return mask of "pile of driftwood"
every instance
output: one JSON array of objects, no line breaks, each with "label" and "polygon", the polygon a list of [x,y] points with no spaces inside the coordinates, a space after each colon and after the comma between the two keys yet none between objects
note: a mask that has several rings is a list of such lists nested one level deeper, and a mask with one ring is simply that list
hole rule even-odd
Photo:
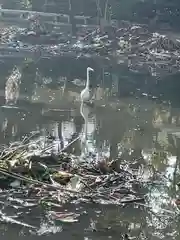
[{"label": "pile of driftwood", "polygon": [[[76,216],[73,214],[62,214],[61,216],[57,214],[57,209],[63,208],[64,204],[71,203],[89,203],[125,205],[131,203],[140,202],[144,200],[141,194],[132,190],[132,183],[140,184],[136,178],[129,172],[122,169],[115,164],[115,161],[108,162],[108,161],[95,162],[81,161],[78,157],[66,153],[66,149],[79,139],[77,137],[56,155],[51,152],[52,144],[45,148],[39,146],[43,145],[37,140],[32,140],[32,138],[27,138],[23,142],[11,144],[9,147],[2,147],[0,161],[0,186],[2,190],[0,197],[0,204],[5,205],[7,201],[12,206],[18,205],[21,208],[30,208],[36,206],[48,206],[49,212],[52,218],[57,218],[63,221],[76,221]],[[7,216],[1,212],[0,214],[4,221],[9,221],[29,227],[34,227],[27,224],[25,224]]]},{"label": "pile of driftwood", "polygon": [[180,68],[180,62],[179,58],[180,54],[180,40],[172,34],[165,35],[150,31],[147,26],[127,23],[121,23],[119,27],[110,27],[101,31],[97,29],[93,31],[84,31],[75,38],[70,35],[64,35],[59,32],[39,31],[35,28],[30,29],[13,27],[1,27],[1,35],[0,56],[3,60],[6,57],[10,58],[15,57],[28,58],[36,58],[47,57],[49,58],[66,56],[71,57],[79,57],[77,58],[85,57],[89,58],[94,57],[103,58],[107,60],[111,63],[118,64],[128,66],[131,71],[143,73],[150,73],[152,76],[157,77],[179,72]]}]

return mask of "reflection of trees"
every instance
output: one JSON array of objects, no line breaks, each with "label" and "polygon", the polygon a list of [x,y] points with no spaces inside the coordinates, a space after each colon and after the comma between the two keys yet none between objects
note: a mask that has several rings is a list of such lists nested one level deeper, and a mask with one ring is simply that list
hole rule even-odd
[{"label": "reflection of trees", "polygon": [[[136,208],[136,214],[133,209],[126,209],[124,212],[120,207],[120,213],[114,212],[110,210],[103,212],[103,219],[100,218],[96,224],[97,229],[99,230],[110,227],[109,233],[113,232],[114,236],[118,231],[116,227],[126,233],[128,228],[130,231],[130,236],[136,237],[139,236],[139,239],[149,238],[168,235],[175,236],[179,234],[179,231],[175,224],[175,209],[171,199],[177,196],[177,189],[175,185],[180,178],[179,171],[179,137],[173,135],[175,128],[173,131],[174,124],[171,120],[172,118],[171,111],[155,111],[155,115],[151,110],[151,119],[153,119],[154,117],[156,130],[153,130],[153,126],[151,124],[142,131],[138,131],[133,128],[133,121],[128,122],[128,116],[126,119],[126,123],[121,123],[118,117],[119,122],[118,124],[109,120],[109,124],[115,125],[115,131],[112,126],[111,129],[112,135],[108,131],[108,123],[103,122],[108,136],[112,136],[111,143],[113,147],[113,157],[117,156],[116,152],[121,151],[120,159],[121,157],[120,165],[125,161],[125,166],[129,165],[129,167],[134,169],[139,176],[139,180],[146,180],[144,186],[143,192],[147,193],[147,205]],[[169,130],[172,126],[171,132],[170,129],[167,134],[158,134],[160,130],[162,131],[164,126],[165,131],[167,131],[167,123]],[[150,138],[151,145],[145,145],[143,139]],[[142,149],[149,146],[149,150],[144,150],[142,155]],[[156,119],[160,119],[159,124],[156,123]],[[119,131],[118,126],[124,129]],[[146,135],[148,129],[148,136]]]},{"label": "reflection of trees", "polygon": [[[112,111],[111,114],[105,111],[104,111],[100,117],[101,126],[99,130],[99,134],[104,140],[108,140],[110,144],[110,157],[111,159],[115,159],[117,157],[118,151],[118,144],[123,135],[125,131],[129,126],[128,125],[128,121],[124,122],[124,117],[127,121],[129,118],[128,114],[126,115],[127,114],[122,115]],[[105,128],[105,132],[104,130]]]},{"label": "reflection of trees", "polygon": [[36,128],[39,121],[39,116],[35,111],[33,116],[28,114],[27,112],[20,109],[9,108],[1,109],[1,134],[2,132],[0,141],[2,145],[4,143],[9,143],[9,142],[22,140],[26,135],[30,135],[32,131],[37,130]]},{"label": "reflection of trees", "polygon": [[102,232],[102,235],[105,230],[106,230],[106,236],[109,235],[113,236],[114,238],[119,237],[119,235],[123,236],[126,234],[130,237],[140,239],[150,239],[152,236],[151,230],[147,228],[149,219],[151,219],[151,213],[147,209],[142,206],[135,205],[137,206],[127,206],[124,208],[120,207],[116,207],[116,211],[115,209],[108,208],[102,209],[100,216],[96,222],[96,226],[97,232]]},{"label": "reflection of trees", "polygon": [[20,93],[24,96],[26,100],[31,98],[32,94],[33,94],[34,86],[35,81],[37,81],[37,78],[35,69],[35,65],[32,61],[26,62],[25,61],[22,67],[22,79],[20,87]]}]

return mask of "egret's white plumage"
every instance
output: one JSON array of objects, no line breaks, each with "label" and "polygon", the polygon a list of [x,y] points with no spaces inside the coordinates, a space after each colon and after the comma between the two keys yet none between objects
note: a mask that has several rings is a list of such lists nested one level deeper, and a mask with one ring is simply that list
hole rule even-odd
[{"label": "egret's white plumage", "polygon": [[87,78],[86,85],[85,89],[82,90],[81,95],[81,101],[84,102],[88,102],[90,99],[91,101],[92,93],[90,89],[90,85],[89,87],[90,83],[89,75],[90,71],[94,71],[95,70],[89,67],[87,69]]}]

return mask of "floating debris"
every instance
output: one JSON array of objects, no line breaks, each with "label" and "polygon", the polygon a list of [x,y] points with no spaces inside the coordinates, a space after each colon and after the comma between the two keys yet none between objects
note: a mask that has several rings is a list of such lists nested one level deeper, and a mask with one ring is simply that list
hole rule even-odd
[{"label": "floating debris", "polygon": [[2,59],[15,57],[20,58],[32,58],[36,61],[42,58],[49,58],[67,56],[77,58],[94,58],[111,61],[113,60],[114,64],[119,64],[123,66],[128,66],[129,70],[131,71],[143,73],[145,72],[150,74],[154,77],[178,73],[180,69],[180,61],[179,57],[180,53],[180,40],[172,36],[149,31],[148,26],[137,24],[128,24],[128,25],[120,28],[115,27],[111,27],[113,34],[109,31],[105,32],[97,31],[90,31],[85,32],[83,37],[80,37],[81,33],[75,39],[69,34],[64,34],[54,29],[51,32],[42,30],[44,31],[39,32],[36,27],[27,28],[9,27],[1,29],[2,34],[0,48],[0,57]]},{"label": "floating debris", "polygon": [[[88,201],[100,202],[105,201],[112,204],[122,204],[143,200],[143,198],[137,197],[138,193],[133,193],[127,187],[126,192],[130,194],[127,200],[124,197],[125,186],[127,181],[133,181],[131,174],[127,175],[123,172],[116,172],[112,167],[112,163],[103,162],[103,166],[105,163],[103,174],[101,169],[102,163],[97,164],[92,162],[91,163],[85,162],[77,164],[74,163],[74,157],[65,153],[66,149],[76,141],[74,139],[71,144],[68,144],[63,151],[62,149],[56,158],[49,154],[50,146],[45,149],[41,148],[37,140],[36,144],[37,148],[29,152],[28,148],[30,143],[21,143],[17,146],[4,149],[0,161],[0,174],[5,177],[0,180],[9,183],[9,187],[16,189],[26,185],[31,193],[37,188],[36,196],[44,194],[43,202],[45,202],[47,196],[47,201],[49,202],[61,204],[64,202],[71,202],[71,198],[78,197],[79,201],[81,199]],[[53,197],[49,199],[48,196],[49,194]],[[36,154],[38,149],[38,155]]]}]

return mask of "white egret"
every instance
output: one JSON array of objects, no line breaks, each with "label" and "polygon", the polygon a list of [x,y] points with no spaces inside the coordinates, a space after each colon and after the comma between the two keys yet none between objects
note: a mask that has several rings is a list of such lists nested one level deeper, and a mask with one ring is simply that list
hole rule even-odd
[{"label": "white egret", "polygon": [[92,96],[92,92],[90,88],[90,81],[89,74],[92,70],[93,71],[95,70],[91,68],[89,66],[87,69],[87,78],[86,85],[85,89],[82,90],[81,95],[81,101],[84,102],[89,102],[91,100]]}]

